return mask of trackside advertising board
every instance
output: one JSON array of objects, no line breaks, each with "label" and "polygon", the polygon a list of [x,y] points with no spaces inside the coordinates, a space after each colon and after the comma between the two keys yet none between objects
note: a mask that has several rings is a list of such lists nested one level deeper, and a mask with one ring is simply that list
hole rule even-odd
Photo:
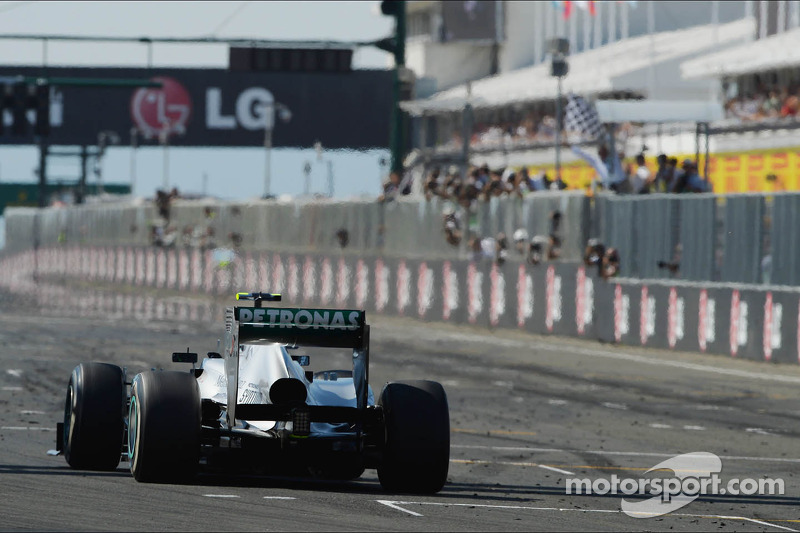
[{"label": "trackside advertising board", "polygon": [[[137,130],[140,144],[152,145],[166,140],[172,146],[201,146],[256,147],[265,145],[265,129],[271,129],[273,147],[312,147],[317,140],[328,149],[363,149],[388,147],[392,73],[388,70],[357,70],[345,73],[305,72],[240,72],[223,69],[12,67],[0,67],[0,76],[149,80],[163,83],[161,88],[59,86],[51,90],[51,133],[48,139],[51,145],[97,145],[99,132],[114,131],[120,136],[122,145],[130,145],[132,127]],[[5,131],[0,137],[0,144],[31,144],[35,141],[30,127],[28,136],[16,137]]]}]

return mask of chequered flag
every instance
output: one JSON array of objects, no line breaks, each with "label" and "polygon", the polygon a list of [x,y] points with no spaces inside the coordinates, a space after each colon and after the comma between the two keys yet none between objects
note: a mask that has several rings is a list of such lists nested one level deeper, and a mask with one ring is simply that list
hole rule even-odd
[{"label": "chequered flag", "polygon": [[567,131],[579,131],[584,135],[592,139],[596,138],[603,133],[603,126],[593,105],[586,101],[583,97],[569,94],[568,98],[568,102],[565,109],[565,125]]}]

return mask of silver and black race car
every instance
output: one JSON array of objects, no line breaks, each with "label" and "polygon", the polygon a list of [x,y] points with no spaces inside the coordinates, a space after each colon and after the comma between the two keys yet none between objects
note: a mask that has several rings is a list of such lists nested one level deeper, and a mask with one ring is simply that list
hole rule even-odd
[{"label": "silver and black race car", "polygon": [[[262,307],[262,302],[280,301],[280,295],[267,293],[238,293],[237,300],[253,300],[253,307],[227,307],[223,345],[219,352],[210,352],[197,368],[197,353],[173,353],[172,361],[193,364],[189,372],[156,370],[139,373],[129,381],[123,368],[100,362],[82,363],[73,370],[67,392],[64,420],[57,428],[57,449],[75,469],[114,470],[121,461],[128,461],[135,480],[143,482],[187,482],[201,470],[274,474],[311,474],[338,479],[357,479],[366,468],[376,468],[383,489],[396,492],[432,493],[440,491],[446,480],[449,463],[449,410],[445,391],[439,383],[423,380],[386,383],[376,403],[368,382],[370,329],[361,310]],[[352,371],[304,372],[309,356],[290,355],[300,345],[352,349]]]}]

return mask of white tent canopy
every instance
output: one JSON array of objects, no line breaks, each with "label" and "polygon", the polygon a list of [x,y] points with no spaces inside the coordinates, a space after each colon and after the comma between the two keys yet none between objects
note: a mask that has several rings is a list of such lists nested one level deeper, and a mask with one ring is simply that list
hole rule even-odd
[{"label": "white tent canopy", "polygon": [[[667,91],[673,89],[677,80],[665,69],[665,65],[718,47],[734,45],[751,39],[756,25],[751,17],[718,26],[717,31],[708,25],[681,30],[654,34],[651,47],[651,36],[645,35],[621,41],[568,57],[570,72],[562,81],[564,93],[572,92],[586,96],[611,91],[634,91],[647,92],[649,67],[653,64],[659,71],[658,83],[665,86]],[[551,100],[557,96],[557,80],[550,75],[550,62],[543,63],[472,82],[470,102],[474,108],[500,107],[518,103]],[[401,107],[413,116],[462,110],[467,100],[467,86],[461,85],[424,99],[402,102]]]},{"label": "white tent canopy", "polygon": [[800,66],[800,28],[782,33],[686,61],[680,66],[683,79],[688,80],[714,78],[719,78],[725,76],[746,74],[769,70],[774,70]]},{"label": "white tent canopy", "polygon": [[651,100],[635,101],[598,100],[595,105],[600,121],[606,123],[638,122],[643,123],[703,122],[708,123],[720,120],[725,117],[721,103],[710,101],[655,101]]}]

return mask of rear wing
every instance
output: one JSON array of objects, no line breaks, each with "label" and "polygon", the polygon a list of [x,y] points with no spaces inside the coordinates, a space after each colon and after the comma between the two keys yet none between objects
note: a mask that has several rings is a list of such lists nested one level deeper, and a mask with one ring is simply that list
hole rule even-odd
[{"label": "rear wing", "polygon": [[360,310],[248,307],[233,307],[233,319],[238,322],[239,342],[252,344],[273,342],[309,346],[351,348],[360,350],[364,348],[365,312]]}]

